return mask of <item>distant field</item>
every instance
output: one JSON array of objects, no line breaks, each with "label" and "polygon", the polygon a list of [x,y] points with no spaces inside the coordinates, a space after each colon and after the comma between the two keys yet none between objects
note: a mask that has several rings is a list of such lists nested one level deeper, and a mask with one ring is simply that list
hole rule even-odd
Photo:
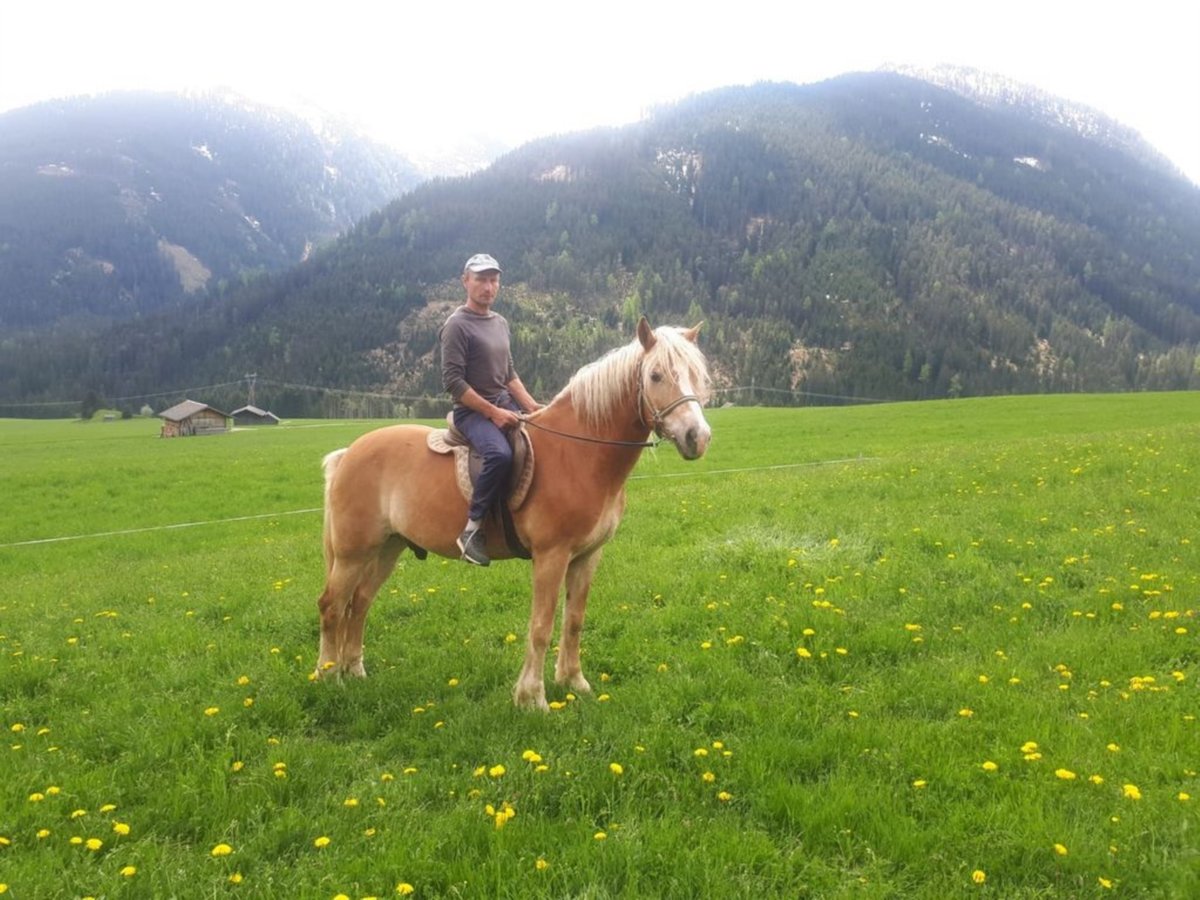
[{"label": "distant field", "polygon": [[576,698],[548,683],[549,715],[516,710],[511,702],[529,608],[528,563],[508,562],[481,571],[452,560],[403,558],[367,621],[367,681],[314,684],[321,563],[321,456],[382,422],[297,422],[214,437],[159,440],[157,421],[61,422],[0,421],[0,720],[8,739],[0,767],[0,883],[4,897],[240,897],[244,898],[423,897],[1200,897],[1200,504],[1200,396],[1183,393],[1003,398],[835,409],[713,409],[710,454],[689,464],[667,447],[644,455],[629,485],[629,511],[597,574],[584,636],[584,668],[597,696]]}]

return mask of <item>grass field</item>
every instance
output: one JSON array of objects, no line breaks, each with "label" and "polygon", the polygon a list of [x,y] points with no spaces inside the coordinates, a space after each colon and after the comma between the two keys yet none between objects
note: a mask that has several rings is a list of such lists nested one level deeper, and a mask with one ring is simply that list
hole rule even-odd
[{"label": "grass field", "polygon": [[989,399],[837,409],[712,409],[713,445],[704,460],[687,464],[666,447],[644,456],[629,484],[628,513],[598,572],[584,635],[584,669],[597,695],[577,698],[549,685],[550,714],[515,710],[509,695],[520,666],[529,601],[527,562],[477,569],[452,560],[403,558],[367,621],[367,681],[310,682],[316,658],[322,455],[382,422],[300,422],[206,438],[158,440],[156,422],[0,422],[0,726],[0,894],[7,897],[590,897],[1200,897],[1200,533],[1200,399],[1194,393]]}]

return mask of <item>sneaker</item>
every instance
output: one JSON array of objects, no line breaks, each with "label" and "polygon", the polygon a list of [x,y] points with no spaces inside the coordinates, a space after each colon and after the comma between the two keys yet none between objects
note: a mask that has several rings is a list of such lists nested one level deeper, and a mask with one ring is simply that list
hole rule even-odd
[{"label": "sneaker", "polygon": [[487,566],[491,563],[486,551],[486,539],[483,528],[465,531],[457,538],[457,545],[461,553],[461,559],[472,564],[480,566]]}]

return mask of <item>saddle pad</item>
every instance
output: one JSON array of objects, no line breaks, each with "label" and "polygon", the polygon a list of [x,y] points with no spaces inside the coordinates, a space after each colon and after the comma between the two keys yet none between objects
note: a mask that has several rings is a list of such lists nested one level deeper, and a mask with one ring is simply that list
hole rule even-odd
[{"label": "saddle pad", "polygon": [[[458,442],[449,429],[435,429],[427,436],[427,445],[433,452],[441,454],[454,453],[457,484],[464,499],[470,501],[473,491],[473,478],[481,464],[481,458],[471,450],[469,445]],[[510,435],[510,442],[513,446],[514,458],[507,503],[509,509],[515,511],[523,505],[532,481],[534,466],[534,450],[528,434],[523,426]]]}]

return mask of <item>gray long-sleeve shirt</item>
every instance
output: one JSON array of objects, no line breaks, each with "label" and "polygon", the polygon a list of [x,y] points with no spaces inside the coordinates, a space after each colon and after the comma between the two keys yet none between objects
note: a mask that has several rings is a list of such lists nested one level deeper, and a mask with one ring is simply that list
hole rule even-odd
[{"label": "gray long-sleeve shirt", "polygon": [[447,319],[439,332],[442,356],[442,374],[444,386],[456,404],[469,386],[490,402],[494,402],[516,376],[512,361],[510,331],[506,319],[493,311],[484,316],[473,313],[463,306],[455,310]]}]

